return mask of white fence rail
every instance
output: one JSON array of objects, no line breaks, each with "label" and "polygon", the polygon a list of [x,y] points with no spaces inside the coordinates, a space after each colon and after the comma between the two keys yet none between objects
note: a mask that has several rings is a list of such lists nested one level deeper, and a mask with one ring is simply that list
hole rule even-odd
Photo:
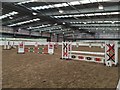
[{"label": "white fence rail", "polygon": [[[102,44],[95,42],[97,43],[87,43],[79,42],[79,46],[102,46],[103,45],[104,47],[104,44],[100,43]],[[33,42],[29,41],[24,41],[25,43],[25,45],[36,45],[34,44],[38,41]],[[47,45],[49,43],[44,41],[42,42],[40,42],[39,40],[38,44],[41,45]],[[20,45],[18,44],[22,41],[14,41],[14,45]],[[4,45],[5,41],[0,41],[0,46],[3,45]],[[62,45],[62,42],[58,42],[58,45]],[[73,42],[72,45],[76,45],[76,42]],[[118,46],[120,49],[120,44]],[[56,43],[55,41],[54,44]]]},{"label": "white fence rail", "polygon": [[[36,42],[31,42],[28,41],[23,43],[26,45],[35,45]],[[37,42],[39,45],[46,45],[50,42]],[[18,44],[22,41],[14,41],[14,45],[20,45]],[[0,44],[1,46],[4,45],[5,41],[0,41]],[[62,43],[60,42],[57,44],[62,45]],[[52,42],[55,44],[56,44],[56,42]]]},{"label": "white fence rail", "polygon": [[105,55],[105,53],[101,52],[93,52],[81,51],[70,51],[68,52],[73,53],[86,54],[90,54],[101,55]]}]

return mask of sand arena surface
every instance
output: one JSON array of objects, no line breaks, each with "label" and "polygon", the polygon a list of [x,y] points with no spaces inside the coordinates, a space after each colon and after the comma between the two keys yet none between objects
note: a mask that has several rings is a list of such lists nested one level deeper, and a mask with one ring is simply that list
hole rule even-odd
[{"label": "sand arena surface", "polygon": [[[28,52],[24,54],[17,54],[17,49],[7,50],[3,50],[2,53],[2,68],[3,74],[2,72],[3,78],[3,83],[2,81],[3,88],[116,88],[118,81],[118,67],[107,67],[102,64],[92,63],[84,61],[77,61],[71,60],[69,61],[60,59],[61,55],[61,48],[59,45],[58,49],[55,49],[55,54],[53,55],[38,54],[36,53]],[[90,50],[90,48],[84,47],[80,48],[74,47],[74,50]],[[104,49],[93,47],[93,50],[91,51],[104,51]],[[119,52],[120,53],[120,49]],[[120,58],[120,54],[119,55]]]}]

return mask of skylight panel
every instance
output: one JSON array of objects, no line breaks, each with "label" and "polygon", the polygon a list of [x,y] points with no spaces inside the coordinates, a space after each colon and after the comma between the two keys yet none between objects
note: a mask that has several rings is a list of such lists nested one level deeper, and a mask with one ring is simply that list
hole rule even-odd
[{"label": "skylight panel", "polygon": [[120,14],[120,12],[111,12],[111,14]]},{"label": "skylight panel", "polygon": [[77,15],[73,15],[73,17],[80,17],[84,16],[84,14],[81,14]]},{"label": "skylight panel", "polygon": [[69,15],[67,16],[72,17],[74,15]]},{"label": "skylight panel", "polygon": [[50,24],[47,24],[45,25],[38,26],[34,27],[30,27],[26,29],[38,29],[39,28],[51,26]]},{"label": "skylight panel", "polygon": [[90,0],[84,0],[80,1],[83,5],[84,4],[90,3]]},{"label": "skylight panel", "polygon": [[37,7],[31,7],[31,9],[35,10],[39,10],[41,6]]},{"label": "skylight panel", "polygon": [[75,17],[79,17],[79,15],[72,15]]},{"label": "skylight panel", "polygon": [[41,20],[38,18],[34,19],[28,21],[25,21],[14,24],[13,24],[7,26],[15,26],[24,24],[36,21]]},{"label": "skylight panel", "polygon": [[81,17],[86,16],[83,14],[78,15]]},{"label": "skylight panel", "polygon": [[0,19],[3,19],[8,17],[13,16],[19,13],[15,11],[14,11],[12,12],[11,12],[7,14],[0,16]]},{"label": "skylight panel", "polygon": [[101,2],[101,0],[97,1],[98,0],[88,0],[93,3],[97,2]]},{"label": "skylight panel", "polygon": [[67,15],[63,16],[66,17],[70,17]]},{"label": "skylight panel", "polygon": [[66,7],[66,6],[70,6],[66,3],[62,3],[62,5]]},{"label": "skylight panel", "polygon": [[70,15],[66,15],[54,16],[54,18],[63,18],[74,17],[78,17],[91,16],[95,16],[108,15],[120,14],[119,12],[106,12],[102,13],[96,13],[84,14],[78,14]]},{"label": "skylight panel", "polygon": [[25,1],[17,3],[18,5],[25,4],[32,2],[32,0],[28,0],[30,1]]},{"label": "skylight panel", "polygon": [[58,7],[63,7],[63,5],[61,4],[56,4],[53,6]]},{"label": "skylight panel", "polygon": [[94,16],[94,14],[85,14],[88,16]]},{"label": "skylight panel", "polygon": [[110,1],[112,0],[83,0],[79,2],[83,3],[81,4],[85,4],[98,2],[102,2],[105,1],[103,2]]},{"label": "skylight panel", "polygon": [[42,6],[32,7],[30,8],[34,10],[39,10],[44,9],[42,10],[46,9],[58,7],[59,9],[59,7],[63,7],[70,6],[66,3],[61,3],[57,4],[47,5]]},{"label": "skylight panel", "polygon": [[74,5],[80,5],[80,2],[78,1],[74,1],[67,4]]},{"label": "skylight panel", "polygon": [[103,15],[100,13],[95,13],[93,14],[97,16],[98,15]]},{"label": "skylight panel", "polygon": [[54,6],[52,5],[48,5],[49,8],[54,8]]},{"label": "skylight panel", "polygon": [[102,15],[107,15],[109,13],[102,13]]},{"label": "skylight panel", "polygon": [[57,7],[64,7],[65,5],[65,7],[70,5],[66,4],[68,3],[63,3],[59,4],[55,4],[52,6]]},{"label": "skylight panel", "polygon": [[50,8],[46,5],[40,8],[44,9],[48,9]]},{"label": "skylight panel", "polygon": [[9,14],[6,14],[2,16],[7,17],[12,16]]}]

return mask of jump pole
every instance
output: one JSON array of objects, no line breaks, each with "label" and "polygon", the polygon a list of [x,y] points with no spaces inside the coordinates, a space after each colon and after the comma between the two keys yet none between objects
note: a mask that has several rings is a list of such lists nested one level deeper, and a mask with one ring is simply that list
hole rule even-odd
[{"label": "jump pole", "polygon": [[[75,58],[71,56],[74,56],[72,55],[77,56],[76,54],[71,54],[73,53],[88,54],[105,55],[104,56],[103,58],[101,57],[96,58],[98,57],[96,56],[90,56],[82,55],[80,56],[84,56],[88,58],[88,62],[90,60],[90,62],[96,62],[93,60],[91,60],[91,57],[93,59],[97,59],[98,61],[98,58],[101,58],[103,60],[99,63],[104,63],[106,66],[110,66],[115,65],[115,67],[118,63],[118,42],[116,41],[108,41],[110,42],[106,41],[104,45],[105,45],[105,53],[99,52],[92,52],[78,51],[72,51],[72,43],[71,45],[71,49],[67,49],[70,47],[67,47],[71,44],[68,42],[62,42],[62,59],[70,59]],[[86,61],[85,58],[84,60]]]}]

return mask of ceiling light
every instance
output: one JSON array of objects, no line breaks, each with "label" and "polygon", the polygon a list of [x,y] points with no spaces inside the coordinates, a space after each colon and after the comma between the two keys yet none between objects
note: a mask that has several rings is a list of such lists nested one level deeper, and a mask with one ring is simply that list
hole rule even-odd
[{"label": "ceiling light", "polygon": [[74,15],[69,15],[67,16],[72,17]]},{"label": "ceiling light", "polygon": [[118,30],[119,30],[119,28],[115,29]]},{"label": "ceiling light", "polygon": [[105,33],[105,31],[102,32]]},{"label": "ceiling light", "polygon": [[59,13],[63,13],[64,11],[63,10],[59,10]]},{"label": "ceiling light", "polygon": [[111,14],[119,14],[119,12],[111,12]]},{"label": "ceiling light", "polygon": [[20,28],[17,30],[20,31],[22,29]]},{"label": "ceiling light", "polygon": [[111,23],[114,24],[116,22],[112,21]]},{"label": "ceiling light", "polygon": [[78,1],[74,1],[67,4],[71,5],[80,5],[80,2]]},{"label": "ceiling light", "polygon": [[29,27],[29,29],[32,29],[32,27]]},{"label": "ceiling light", "polygon": [[86,24],[88,23],[84,22],[82,23]]},{"label": "ceiling light", "polygon": [[88,16],[94,16],[94,14],[85,14]]},{"label": "ceiling light", "polygon": [[70,6],[66,3],[62,3],[62,5],[66,7],[66,6]]},{"label": "ceiling light", "polygon": [[33,12],[33,13],[31,14],[36,15],[38,14]]},{"label": "ceiling light", "polygon": [[9,19],[13,19],[13,17],[9,17]]},{"label": "ceiling light", "polygon": [[107,15],[111,13],[109,13],[102,13],[102,15]]},{"label": "ceiling light", "polygon": [[49,8],[46,4],[45,6],[41,6],[41,9],[49,9]]},{"label": "ceiling light", "polygon": [[103,23],[103,21],[98,21],[98,23]]},{"label": "ceiling light", "polygon": [[94,15],[103,15],[100,13],[94,13]]},{"label": "ceiling light", "polygon": [[53,24],[56,25],[57,25],[57,23]]},{"label": "ceiling light", "polygon": [[63,5],[61,4],[54,4],[54,7],[63,7]]},{"label": "ceiling light", "polygon": [[110,21],[103,21],[106,23],[112,22]]},{"label": "ceiling light", "polygon": [[54,8],[54,6],[52,5],[48,5],[49,8]]},{"label": "ceiling light", "polygon": [[65,24],[65,22],[62,23]]},{"label": "ceiling light", "polygon": [[[103,0],[81,0],[80,2],[83,4],[93,3],[98,2],[103,2]],[[104,0],[104,2],[107,1],[112,1],[110,0]]]},{"label": "ceiling light", "polygon": [[98,7],[99,9],[103,9],[103,5],[99,5]]}]

